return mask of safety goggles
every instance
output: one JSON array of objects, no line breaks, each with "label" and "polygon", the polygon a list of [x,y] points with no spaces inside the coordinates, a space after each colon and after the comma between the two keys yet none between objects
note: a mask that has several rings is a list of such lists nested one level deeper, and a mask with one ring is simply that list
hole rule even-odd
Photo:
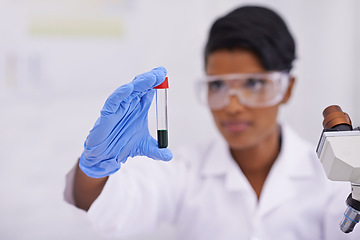
[{"label": "safety goggles", "polygon": [[200,101],[208,105],[211,109],[216,110],[220,109],[229,104],[231,96],[236,96],[240,103],[251,108],[259,108],[272,106],[278,104],[283,98],[288,88],[290,76],[288,72],[272,71],[274,72],[239,74],[213,75],[207,76],[200,80],[197,84]]}]

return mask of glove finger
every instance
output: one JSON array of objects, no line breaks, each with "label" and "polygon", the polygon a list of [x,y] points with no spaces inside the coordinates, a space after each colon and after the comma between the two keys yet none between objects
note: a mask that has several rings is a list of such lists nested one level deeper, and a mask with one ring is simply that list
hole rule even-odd
[{"label": "glove finger", "polygon": [[122,102],[124,102],[128,96],[132,93],[134,89],[132,84],[125,84],[117,89],[109,96],[104,105],[102,110],[101,111],[102,115],[108,115],[116,113],[120,106]]},{"label": "glove finger", "polygon": [[154,68],[154,69],[150,71],[137,76],[133,81],[132,84],[126,84],[122,86],[117,89],[110,95],[106,101],[102,111],[106,114],[110,114],[115,113],[118,109],[120,104],[134,91],[143,92],[149,90],[163,82],[165,78],[167,72],[164,67]]},{"label": "glove finger", "polygon": [[[116,143],[118,138],[123,137],[127,137],[132,136],[125,133],[133,130],[134,126],[138,130],[143,129],[148,131],[147,127],[147,115],[153,99],[155,91],[149,91],[139,98],[140,97],[132,98],[125,101],[127,102],[119,105],[123,105],[123,107],[119,107],[116,112],[112,113],[109,109],[102,110],[101,115],[102,115],[96,122],[86,140],[85,146],[91,148],[99,145],[105,141],[107,142],[106,146],[109,147],[109,145]],[[139,120],[141,122],[146,120],[146,123],[139,124]],[[125,107],[124,105],[128,105]]]},{"label": "glove finger", "polygon": [[[131,104],[131,101],[126,99],[130,96],[133,89],[133,85],[127,84],[122,86],[117,89],[109,96],[104,105],[101,111],[101,116],[98,118],[90,132],[85,142],[85,146],[90,148],[98,145],[110,137],[110,133],[113,132],[114,128],[125,116],[124,116],[127,109],[133,107],[131,106],[137,104]],[[121,109],[123,111],[118,111]],[[127,105],[126,107],[123,105]]]},{"label": "glove finger", "polygon": [[151,90],[154,87],[162,83],[165,79],[167,72],[165,68],[161,67],[157,68],[155,68],[148,72],[142,74],[135,77],[132,83],[134,86],[134,91],[143,92]]},{"label": "glove finger", "polygon": [[167,70],[163,67],[157,67],[159,68],[155,68],[152,70],[154,75],[156,76],[156,82],[153,87],[155,87],[159,85],[164,81],[167,74]]}]

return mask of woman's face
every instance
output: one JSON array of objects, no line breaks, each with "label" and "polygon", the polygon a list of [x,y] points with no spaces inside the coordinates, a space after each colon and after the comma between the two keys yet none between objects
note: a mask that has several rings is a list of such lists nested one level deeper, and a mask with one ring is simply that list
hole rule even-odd
[{"label": "woman's face", "polygon": [[[276,120],[280,103],[274,106],[263,108],[249,108],[243,105],[235,96],[231,96],[228,104],[224,107],[218,110],[211,110],[213,116],[217,127],[232,149],[236,150],[240,150],[256,146],[273,134],[277,134],[277,124]],[[257,56],[250,51],[241,49],[232,51],[226,50],[218,50],[208,56],[206,70],[207,75],[217,75],[237,73],[259,73],[267,71],[263,67]],[[281,102],[285,102],[289,96],[289,93],[285,100]]]}]

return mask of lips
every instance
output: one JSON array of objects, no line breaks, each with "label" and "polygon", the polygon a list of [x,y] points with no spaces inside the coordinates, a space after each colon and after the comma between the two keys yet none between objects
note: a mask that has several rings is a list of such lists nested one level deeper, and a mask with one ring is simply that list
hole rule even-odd
[{"label": "lips", "polygon": [[222,126],[229,132],[234,133],[239,133],[243,132],[249,128],[250,127],[250,123],[245,121],[237,120],[228,120],[230,121],[226,121],[222,122]]}]

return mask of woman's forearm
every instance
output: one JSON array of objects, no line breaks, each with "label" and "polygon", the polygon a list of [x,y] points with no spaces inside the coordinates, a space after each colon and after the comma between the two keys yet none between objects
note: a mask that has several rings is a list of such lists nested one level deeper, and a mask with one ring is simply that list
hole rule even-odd
[{"label": "woman's forearm", "polygon": [[108,177],[109,176],[102,178],[92,178],[88,176],[77,166],[74,182],[74,190],[73,195],[74,193],[75,204],[77,207],[87,211],[90,207],[91,205],[101,193],[104,186],[107,181]]}]

